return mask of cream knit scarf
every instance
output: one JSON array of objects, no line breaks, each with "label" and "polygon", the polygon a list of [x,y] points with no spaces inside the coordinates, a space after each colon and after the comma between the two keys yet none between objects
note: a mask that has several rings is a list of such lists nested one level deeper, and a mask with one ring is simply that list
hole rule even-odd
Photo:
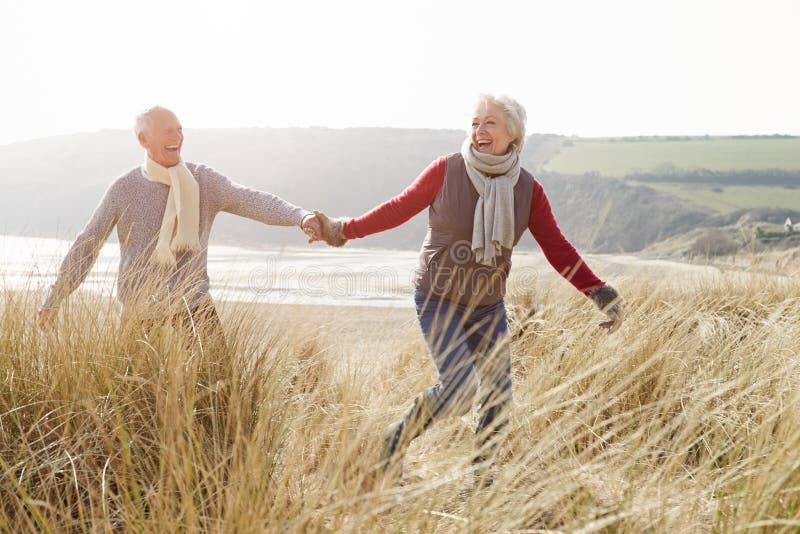
[{"label": "cream knit scarf", "polygon": [[514,188],[519,178],[520,168],[518,153],[512,147],[508,153],[499,156],[481,153],[475,150],[469,137],[462,146],[461,153],[465,161],[467,173],[479,196],[475,209],[472,243],[472,248],[475,253],[476,261],[483,265],[496,266],[496,256],[502,256],[502,248],[513,248],[515,235],[514,198]]},{"label": "cream knit scarf", "polygon": [[199,235],[199,186],[190,171],[182,161],[177,165],[168,168],[161,165],[146,156],[144,167],[149,180],[170,186],[162,223],[155,249],[150,261],[162,266],[176,266],[176,253],[188,250],[195,251],[200,250]]}]

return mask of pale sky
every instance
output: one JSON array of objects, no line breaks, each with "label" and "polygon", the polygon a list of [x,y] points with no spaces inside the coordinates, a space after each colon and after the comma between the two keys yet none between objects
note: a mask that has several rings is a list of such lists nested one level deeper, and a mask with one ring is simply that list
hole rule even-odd
[{"label": "pale sky", "polygon": [[331,127],[378,126],[413,128],[465,128],[476,95],[481,92],[506,93],[518,99],[528,110],[528,131],[583,136],[662,135],[800,134],[800,69],[798,65],[800,0],[689,0],[435,1],[327,1],[295,0],[283,2],[232,0],[170,2],[166,0],[111,1],[107,0],[0,0],[0,144],[66,133],[129,128],[137,111],[157,103],[174,109],[186,128],[317,126]]}]

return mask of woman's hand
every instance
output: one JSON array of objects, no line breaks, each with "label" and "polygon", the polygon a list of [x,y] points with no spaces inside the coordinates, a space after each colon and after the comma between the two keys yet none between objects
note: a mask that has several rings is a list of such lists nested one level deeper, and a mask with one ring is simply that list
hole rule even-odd
[{"label": "woman's hand", "polygon": [[321,239],[316,240],[324,240],[329,246],[339,247],[343,246],[348,240],[343,234],[344,219],[332,219],[328,217],[323,213],[319,211],[314,211],[314,214],[321,225]]},{"label": "woman's hand", "polygon": [[599,323],[601,327],[607,329],[608,333],[614,333],[621,325],[625,315],[622,300],[617,291],[611,286],[607,284],[603,286],[590,291],[589,296],[599,309],[609,317],[610,320]]}]

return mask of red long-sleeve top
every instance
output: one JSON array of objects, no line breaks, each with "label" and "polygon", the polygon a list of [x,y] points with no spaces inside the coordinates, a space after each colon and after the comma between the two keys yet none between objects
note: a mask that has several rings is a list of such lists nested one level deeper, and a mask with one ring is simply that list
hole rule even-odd
[{"label": "red long-sleeve top", "polygon": [[[586,295],[590,290],[605,285],[591,270],[574,247],[565,237],[558,226],[547,197],[540,183],[534,180],[528,227],[549,263],[578,290]],[[445,157],[440,157],[429,165],[410,186],[398,195],[359,217],[345,221],[343,229],[344,236],[350,239],[359,238],[393,228],[403,223],[430,205],[441,189],[444,181],[446,168]]]}]

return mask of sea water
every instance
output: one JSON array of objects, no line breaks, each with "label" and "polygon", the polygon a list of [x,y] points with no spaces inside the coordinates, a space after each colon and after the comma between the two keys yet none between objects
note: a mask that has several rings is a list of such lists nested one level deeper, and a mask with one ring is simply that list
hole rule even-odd
[{"label": "sea water", "polygon": [[[279,247],[250,248],[210,245],[208,253],[208,267],[212,296],[217,299],[264,303],[321,304],[376,306],[412,306],[412,277],[418,261],[418,253],[414,251],[361,249],[353,247],[333,249],[319,242],[305,247]],[[72,242],[58,239],[0,235],[0,285],[6,289],[45,289],[54,282],[58,268]],[[103,246],[95,264],[81,288],[115,296],[115,283],[119,261],[119,244],[110,241]]]}]

